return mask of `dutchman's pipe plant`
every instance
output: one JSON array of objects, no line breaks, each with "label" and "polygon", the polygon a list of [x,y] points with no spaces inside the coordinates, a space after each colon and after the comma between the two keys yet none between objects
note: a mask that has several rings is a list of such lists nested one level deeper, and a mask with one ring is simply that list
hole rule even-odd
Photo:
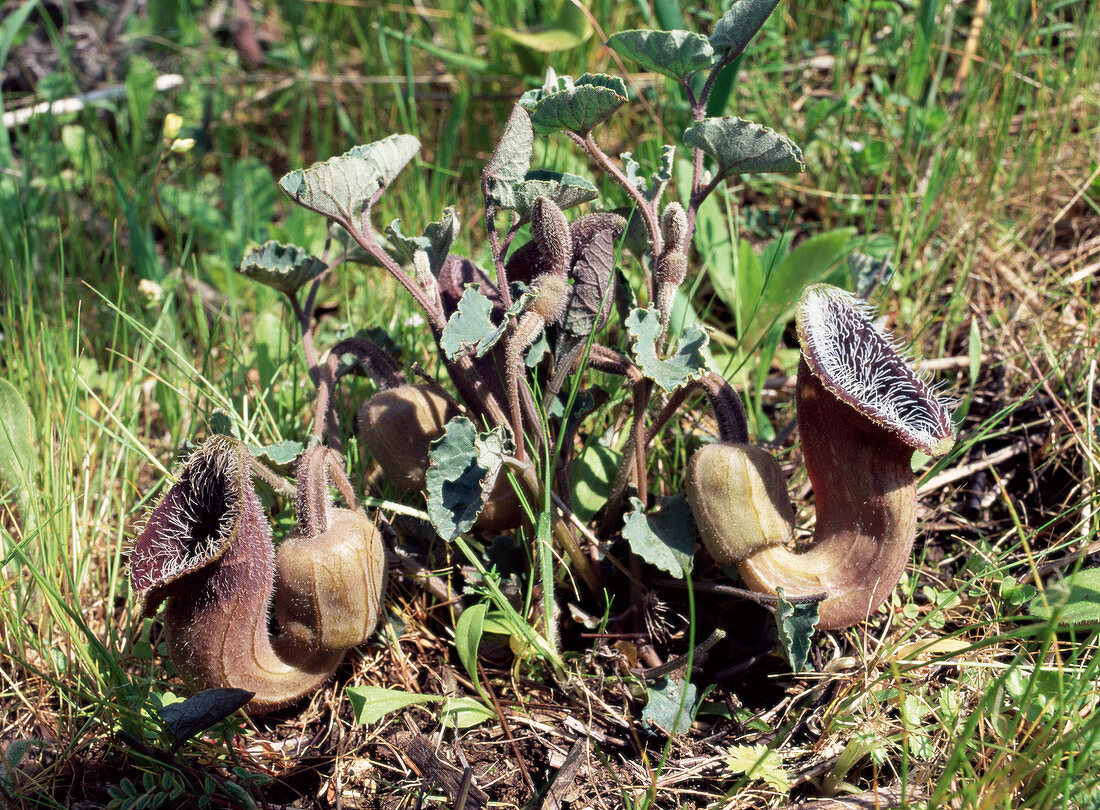
[{"label": "dutchman's pipe plant", "polygon": [[[358,412],[360,442],[398,492],[426,511],[445,542],[469,532],[511,530],[535,519],[534,567],[528,586],[541,579],[546,639],[554,640],[554,586],[566,581],[562,559],[597,604],[621,581],[605,562],[606,543],[622,531],[625,495],[644,510],[651,482],[646,449],[695,392],[703,392],[717,419],[722,441],[697,450],[686,472],[687,495],[705,546],[718,563],[736,566],[748,588],[820,599],[821,626],[838,629],[869,618],[899,580],[916,534],[912,452],[945,453],[954,439],[948,410],[854,297],[832,286],[807,288],[795,312],[802,355],[797,384],[798,421],[805,461],[816,498],[817,528],[808,549],[788,549],[794,523],[783,474],[769,453],[750,445],[740,398],[720,374],[705,365],[706,332],[679,324],[670,316],[692,268],[689,258],[698,208],[725,179],[747,173],[803,171],[801,152],[789,139],[738,117],[708,118],[705,112],[715,79],[742,51],[776,5],[776,0],[739,0],[708,36],[686,31],[628,31],[612,36],[607,45],[645,68],[674,79],[686,97],[693,117],[680,142],[664,147],[656,171],[646,174],[630,154],[609,157],[599,143],[598,128],[628,101],[625,81],[612,75],[555,76],[520,98],[481,177],[489,268],[449,252],[461,226],[453,207],[413,237],[395,220],[381,237],[371,220],[374,206],[421,147],[414,136],[396,134],[283,177],[279,184],[291,200],[325,217],[346,234],[343,253],[318,259],[299,247],[268,243],[246,256],[241,272],[286,294],[299,323],[307,368],[318,389],[309,444],[298,460],[295,507],[299,528],[275,550],[266,517],[252,485],[253,475],[277,484],[279,479],[238,440],[216,435],[197,448],[153,511],[131,555],[131,582],[148,615],[166,598],[168,647],[178,672],[194,687],[234,686],[256,693],[248,709],[260,712],[291,703],[326,679],[349,649],[370,636],[382,608],[384,551],[376,520],[364,514],[340,458],[343,431],[333,407],[333,388],[355,366],[365,367],[379,387]],[[364,253],[401,285],[422,311],[447,380],[411,380],[394,359],[365,337],[348,338],[322,355],[314,344],[318,294],[330,272]],[[612,408],[627,401],[620,465],[604,506],[597,546],[582,540],[568,514],[589,368],[623,378],[630,396],[611,399]],[[583,177],[531,168],[535,137],[567,140],[620,189],[626,208],[567,217],[565,211],[597,200],[599,191]],[[687,147],[692,172],[687,199],[665,201],[677,155]],[[631,590],[638,616],[645,597],[635,561]],[[332,506],[328,486],[336,485],[346,508]],[[273,604],[279,630],[269,632],[268,611]],[[617,309],[618,340],[607,329]],[[515,245],[528,225],[530,240]]]}]

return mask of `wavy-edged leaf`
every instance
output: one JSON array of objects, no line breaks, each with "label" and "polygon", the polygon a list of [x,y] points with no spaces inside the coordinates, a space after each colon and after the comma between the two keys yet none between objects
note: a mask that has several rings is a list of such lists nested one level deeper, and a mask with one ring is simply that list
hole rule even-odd
[{"label": "wavy-edged leaf", "polygon": [[584,74],[575,81],[572,88],[543,96],[535,105],[531,113],[531,122],[535,132],[541,135],[548,135],[561,130],[567,130],[584,136],[627,102],[626,85],[622,79],[604,74]]},{"label": "wavy-edged leaf", "polygon": [[469,530],[482,510],[505,457],[512,453],[511,440],[503,427],[499,426],[485,434],[478,434],[473,422],[465,417],[457,417],[448,422],[443,436],[432,443],[429,455],[431,464],[427,472],[427,509],[430,519],[438,534],[446,541],[450,541]]},{"label": "wavy-edged leaf", "polygon": [[398,134],[370,144],[358,146],[342,155],[284,175],[278,184],[290,198],[300,205],[328,217],[350,229],[357,228],[356,218],[361,210],[378,193],[389,185],[397,174],[419,151],[420,143],[414,136]]},{"label": "wavy-edged leaf", "polygon": [[802,602],[794,605],[784,598],[783,588],[777,588],[778,600],[775,617],[780,645],[791,666],[793,673],[801,672],[805,667],[814,633],[819,620],[819,602]]},{"label": "wavy-edged leaf", "polygon": [[607,45],[617,52],[648,70],[663,74],[679,81],[702,69],[709,67],[714,62],[714,49],[709,39],[694,32],[679,30],[668,31],[646,30],[628,30],[614,34],[608,38]]},{"label": "wavy-edged leaf", "polygon": [[479,357],[485,355],[502,337],[508,324],[527,304],[531,296],[525,291],[516,296],[511,308],[505,311],[499,325],[492,323],[493,301],[480,292],[480,283],[471,283],[466,285],[456,310],[447,321],[439,344],[450,360],[472,353]]},{"label": "wavy-edged leaf", "polygon": [[404,134],[393,134],[378,141],[353,147],[347,154],[365,160],[373,166],[378,173],[381,188],[387,188],[400,172],[416,155],[422,146],[415,136]]},{"label": "wavy-edged leaf", "polygon": [[653,200],[672,178],[676,154],[674,146],[667,144],[661,147],[661,161],[656,171],[647,178],[641,174],[641,166],[633,157],[632,152],[624,152],[619,155],[628,181],[637,188],[647,200]]},{"label": "wavy-edged leaf", "polygon": [[352,706],[355,719],[359,724],[371,724],[377,722],[386,715],[413,705],[422,705],[441,702],[443,698],[439,696],[413,693],[388,688],[368,686],[349,686],[344,690]]},{"label": "wavy-edged leaf", "polygon": [[33,482],[36,470],[36,456],[33,451],[31,440],[34,433],[34,421],[32,413],[17,389],[5,379],[0,378],[0,479],[14,491],[16,502],[25,530],[30,528],[31,516],[29,508]]},{"label": "wavy-edged leaf", "polygon": [[660,317],[655,308],[644,309],[634,309],[627,318],[626,324],[634,343],[635,358],[644,375],[655,382],[666,392],[671,392],[691,381],[699,378],[708,372],[704,350],[710,339],[703,329],[695,325],[686,326],[682,332],[676,352],[663,359],[657,353],[657,340],[661,332]]},{"label": "wavy-edged leaf", "polygon": [[484,171],[485,178],[500,181],[518,182],[523,180],[529,170],[532,157],[534,133],[530,121],[529,113],[517,103],[513,108],[500,139]]},{"label": "wavy-edged leaf", "polygon": [[239,270],[245,276],[288,295],[292,295],[303,286],[318,277],[326,268],[326,263],[314,256],[304,249],[293,244],[287,245],[271,240],[258,247],[253,248],[243,257]]},{"label": "wavy-edged leaf", "polygon": [[252,455],[264,463],[283,471],[290,471],[298,457],[303,451],[304,447],[302,443],[294,440],[283,440],[273,444],[262,446],[248,444],[247,448]]},{"label": "wavy-edged leaf", "polygon": [[719,61],[728,62],[742,53],[752,38],[760,29],[778,4],[779,0],[736,0],[731,7],[718,21],[709,39]]},{"label": "wavy-edged leaf", "polygon": [[684,495],[679,494],[671,497],[663,498],[659,510],[651,514],[646,514],[640,501],[636,498],[631,498],[632,511],[626,515],[622,535],[628,542],[632,551],[644,560],[677,578],[683,578],[691,566],[694,553],[695,525],[690,507]]},{"label": "wavy-edged leaf", "polygon": [[433,275],[437,276],[459,232],[460,222],[454,206],[448,206],[439,221],[435,221],[426,226],[422,235],[418,237],[405,236],[401,230],[400,220],[395,219],[386,227],[386,234],[394,248],[396,255],[405,263],[412,263],[414,253],[418,250],[423,250],[428,255],[429,263]]},{"label": "wavy-edged leaf", "polygon": [[554,202],[560,209],[565,210],[598,198],[599,192],[595,185],[585,178],[568,173],[543,170],[534,170],[526,173],[523,180],[517,182],[495,178],[487,178],[488,201],[502,210],[514,210],[522,222],[528,220],[536,197],[543,196]]},{"label": "wavy-edged leaf", "polygon": [[700,149],[715,159],[719,165],[718,177],[736,174],[773,172],[782,173],[799,173],[805,169],[802,153],[799,147],[787,138],[766,127],[734,116],[719,118],[707,118],[692,125],[684,132],[684,140],[686,144]]},{"label": "wavy-edged leaf", "polygon": [[253,692],[242,689],[225,687],[204,690],[184,700],[161,707],[157,711],[167,730],[177,745],[194,735],[214,725],[232,714],[242,707],[254,696]]}]

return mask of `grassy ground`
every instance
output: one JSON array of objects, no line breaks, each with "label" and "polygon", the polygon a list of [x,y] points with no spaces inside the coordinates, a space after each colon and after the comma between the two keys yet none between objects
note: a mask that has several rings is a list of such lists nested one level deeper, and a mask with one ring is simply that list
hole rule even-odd
[{"label": "grassy ground", "polygon": [[[749,50],[723,112],[767,123],[804,147],[806,174],[757,178],[723,192],[703,219],[691,273],[721,368],[738,369],[736,304],[722,288],[736,232],[753,247],[853,226],[866,253],[891,254],[897,274],[875,298],[891,325],[959,402],[960,442],[945,460],[925,470],[917,551],[889,606],[864,625],[815,638],[810,671],[796,676],[776,654],[772,623],[760,608],[712,592],[726,578],[700,550],[691,589],[657,585],[652,610],[667,630],[657,652],[672,660],[721,625],[730,635],[694,663],[701,708],[690,731],[670,738],[641,719],[655,687],[630,673],[632,641],[599,637],[563,619],[567,676],[555,679],[539,656],[483,648],[481,673],[495,695],[487,722],[441,733],[437,706],[412,708],[367,725],[356,723],[342,689],[355,684],[474,695],[454,643],[454,615],[408,577],[393,575],[384,627],[312,701],[257,722],[238,715],[169,754],[154,708],[182,689],[164,656],[159,623],[139,618],[125,577],[128,543],[185,441],[207,436],[216,410],[235,414],[241,431],[258,444],[306,436],[312,392],[289,314],[277,296],[233,272],[249,242],[275,238],[322,249],[324,225],[280,196],[273,181],[286,171],[400,130],[419,136],[424,152],[380,204],[376,226],[397,217],[417,228],[453,203],[465,224],[455,251],[486,262],[477,180],[514,99],[552,64],[561,73],[620,70],[600,37],[630,27],[712,27],[704,8],[593,3],[596,34],[551,57],[517,45],[504,29],[550,24],[582,31],[571,5],[375,6],[275,3],[253,21],[264,64],[252,65],[233,36],[232,6],[151,2],[115,29],[108,5],[4,3],[0,34],[4,111],[119,83],[125,93],[72,115],[40,115],[0,133],[0,376],[29,408],[31,425],[15,431],[16,465],[3,455],[0,705],[0,796],[13,806],[126,806],[125,789],[168,805],[266,806],[456,806],[455,792],[420,776],[443,768],[433,756],[406,757],[421,734],[445,762],[464,764],[495,806],[876,806],[812,804],[816,798],[850,796],[902,807],[1100,807],[1100,732],[1096,580],[1075,572],[1097,567],[1100,539],[1097,365],[1100,340],[1100,5],[1076,2],[972,4],[783,3]],[[437,365],[405,295],[370,268],[355,267],[325,282],[319,344],[361,327],[387,330],[407,364]],[[654,158],[684,115],[659,77],[634,75],[635,102],[599,135],[608,153]],[[796,470],[789,385],[795,357],[790,335],[748,385],[754,432]],[[684,454],[707,436],[708,425],[687,420],[677,441],[654,451],[653,496],[679,491]],[[410,525],[402,544],[456,584],[475,582],[471,556],[433,546]],[[160,127],[167,112],[182,114],[191,152],[168,153]],[[538,155],[557,168],[592,174],[563,141],[550,140]],[[1039,617],[1044,594],[1068,593],[1081,621]],[[340,406],[347,421],[371,384],[353,380]],[[347,455],[354,480],[365,485],[372,471],[353,444]],[[181,87],[158,94],[154,78],[179,72]],[[16,395],[1,387],[0,412],[18,413]],[[561,587],[560,603],[602,611]],[[558,773],[561,796],[535,799]],[[577,770],[562,763],[582,738]],[[383,481],[370,494],[398,498]],[[290,506],[272,507],[285,529]]]}]

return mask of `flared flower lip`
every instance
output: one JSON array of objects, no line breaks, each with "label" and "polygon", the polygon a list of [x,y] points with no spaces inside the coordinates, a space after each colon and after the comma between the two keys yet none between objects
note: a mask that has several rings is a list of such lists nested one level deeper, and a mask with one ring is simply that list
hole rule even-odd
[{"label": "flared flower lip", "polygon": [[[181,466],[175,483],[157,500],[136,540],[129,556],[129,575],[131,586],[141,602],[143,615],[150,615],[166,596],[171,585],[187,575],[205,567],[222,556],[232,541],[240,521],[243,490],[250,478],[244,444],[227,436],[215,436],[203,443]],[[211,517],[205,513],[212,507],[220,509],[216,531],[197,539],[193,529]]]},{"label": "flared flower lip", "polygon": [[816,284],[805,289],[796,309],[796,327],[803,355],[811,371],[828,391],[909,446],[930,456],[940,456],[947,452],[956,441],[950,405],[911,364],[894,339],[874,323],[871,306],[850,293],[828,284]]}]

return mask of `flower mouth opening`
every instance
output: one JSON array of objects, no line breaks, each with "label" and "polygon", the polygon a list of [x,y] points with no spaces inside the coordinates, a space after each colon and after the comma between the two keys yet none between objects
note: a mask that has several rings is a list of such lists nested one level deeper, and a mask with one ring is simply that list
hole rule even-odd
[{"label": "flower mouth opening", "polygon": [[204,567],[223,553],[236,529],[241,511],[242,486],[239,478],[248,472],[240,470],[239,454],[227,443],[219,443],[213,447],[204,446],[188,459],[178,479],[154,508],[136,541],[130,559],[130,577],[133,588],[145,602],[146,612],[153,610],[166,595],[167,587],[185,575]]},{"label": "flower mouth opening", "polygon": [[825,285],[818,285],[807,289],[797,311],[798,329],[805,359],[825,388],[912,447],[933,456],[940,455],[953,443],[954,432],[948,407],[924,377],[912,369],[894,340],[873,323],[871,307],[845,291]]}]

